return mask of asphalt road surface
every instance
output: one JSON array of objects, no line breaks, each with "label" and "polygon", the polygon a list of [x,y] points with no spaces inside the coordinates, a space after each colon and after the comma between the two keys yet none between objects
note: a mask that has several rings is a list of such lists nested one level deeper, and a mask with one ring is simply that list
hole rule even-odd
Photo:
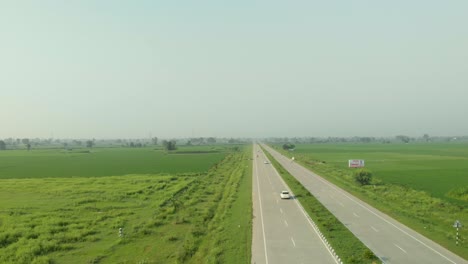
[{"label": "asphalt road surface", "polygon": [[275,159],[299,181],[359,239],[368,247],[385,263],[414,263],[455,264],[468,263],[467,261],[400,223],[395,220],[327,181],[269,147],[261,145],[270,152]]},{"label": "asphalt road surface", "polygon": [[253,212],[254,216],[253,223],[252,260],[251,262],[256,264],[291,263],[321,263],[325,264],[330,263],[338,263],[333,256],[331,252],[320,237],[296,199],[280,199],[280,192],[284,190],[289,190],[272,165],[264,163],[267,159],[259,147],[255,144],[254,149],[253,176]]}]

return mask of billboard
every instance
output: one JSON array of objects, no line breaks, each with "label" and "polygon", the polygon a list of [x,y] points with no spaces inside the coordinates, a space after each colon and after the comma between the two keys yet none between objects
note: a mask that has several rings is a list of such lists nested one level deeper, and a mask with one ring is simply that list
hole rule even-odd
[{"label": "billboard", "polygon": [[348,166],[351,168],[357,168],[364,167],[364,160],[349,160],[348,162]]}]

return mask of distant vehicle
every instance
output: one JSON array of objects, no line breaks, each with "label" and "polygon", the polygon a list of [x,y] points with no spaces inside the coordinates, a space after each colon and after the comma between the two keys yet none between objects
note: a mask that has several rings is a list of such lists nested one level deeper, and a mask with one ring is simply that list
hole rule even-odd
[{"label": "distant vehicle", "polygon": [[269,162],[268,161],[264,161],[264,164],[269,164]]},{"label": "distant vehicle", "polygon": [[290,199],[290,195],[288,191],[282,191],[280,195],[281,199]]}]

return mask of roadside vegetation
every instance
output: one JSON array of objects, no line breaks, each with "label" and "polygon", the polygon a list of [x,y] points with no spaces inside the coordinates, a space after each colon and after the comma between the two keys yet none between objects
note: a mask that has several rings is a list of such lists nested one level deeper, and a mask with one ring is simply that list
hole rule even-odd
[{"label": "roadside vegetation", "polygon": [[[456,245],[454,222],[458,220],[462,223],[468,224],[467,192],[468,180],[466,176],[468,172],[468,153],[466,144],[395,145],[391,144],[371,145],[318,144],[320,145],[297,145],[294,152],[282,150],[281,145],[275,145],[275,149],[290,157],[294,156],[296,161],[349,192],[413,229],[466,259],[468,258],[468,244],[466,227],[461,228],[459,234],[459,246]],[[362,184],[356,181],[355,174],[357,169],[347,168],[347,159],[365,159],[366,167],[372,170],[372,178],[368,184]]]},{"label": "roadside vegetation", "polygon": [[[238,151],[226,150],[214,159],[200,159],[200,156],[209,157],[210,153],[169,155],[157,155],[149,150],[156,164],[164,164],[160,161],[168,156],[177,160],[165,163],[184,171],[179,173],[131,174],[116,176],[102,176],[112,172],[112,165],[120,166],[116,163],[104,162],[93,167],[103,175],[80,177],[42,177],[47,173],[31,170],[30,178],[12,178],[11,174],[5,179],[0,179],[0,263],[213,263],[226,263],[249,262],[251,252],[251,148],[243,147]],[[146,155],[125,149],[115,150],[130,153],[113,153],[118,156]],[[118,231],[122,227],[122,237]],[[35,179],[36,172],[41,176]],[[0,172],[0,176],[5,176],[4,172]],[[54,154],[52,160],[59,154]]]},{"label": "roadside vegetation", "polygon": [[447,196],[453,198],[453,199],[457,199],[463,201],[468,202],[468,186],[463,186],[465,187],[461,187],[453,189],[447,193]]},{"label": "roadside vegetation", "polygon": [[315,223],[344,263],[380,263],[380,262],[370,249],[369,249],[359,240],[327,209],[299,182],[290,174],[264,149],[264,152],[292,191],[301,204],[304,209]]}]

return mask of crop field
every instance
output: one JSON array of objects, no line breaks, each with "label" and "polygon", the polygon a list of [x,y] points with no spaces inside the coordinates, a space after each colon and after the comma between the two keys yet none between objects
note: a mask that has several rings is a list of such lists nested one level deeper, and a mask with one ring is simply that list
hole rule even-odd
[{"label": "crop field", "polygon": [[[427,192],[438,198],[453,200],[456,199],[463,200],[463,196],[455,197],[451,193],[463,186],[468,187],[468,144],[349,144],[345,145],[333,144],[318,145],[300,145],[296,148],[295,153],[302,154],[307,154],[316,159],[325,161],[330,164],[338,168],[352,170],[347,168],[349,159],[361,159],[365,160],[365,166],[373,172],[374,176],[380,179],[386,183],[396,184]],[[467,196],[465,201],[468,202]]]},{"label": "crop field", "polygon": [[[225,150],[214,153],[205,153],[213,150],[198,150],[194,153],[165,154],[148,149],[93,149],[90,153],[64,154],[57,150],[24,151],[6,151],[0,153],[0,164],[4,165],[4,159],[17,166],[26,158],[35,165],[28,169],[28,179],[21,172],[25,171],[18,168],[8,170],[19,174],[5,175],[5,170],[1,170],[0,189],[0,263],[205,263],[206,259],[214,263],[236,263],[237,258],[247,263],[250,259],[251,237],[251,148],[242,148],[238,151]],[[93,167],[97,172],[89,168],[81,172],[80,167],[66,159],[77,156],[76,162]],[[124,161],[126,157],[132,160],[126,167],[119,163]],[[61,162],[60,169],[53,170],[48,167]],[[69,165],[77,170],[73,177],[65,173],[73,171]],[[42,163],[34,160],[35,154],[39,158],[43,157]],[[97,154],[94,159],[81,156]],[[154,172],[143,174],[140,170]]]},{"label": "crop field", "polygon": [[167,153],[161,149],[143,148],[104,148],[65,150],[61,149],[41,149],[28,151],[21,150],[0,151],[0,179],[13,178],[74,177],[89,177],[112,176],[131,174],[140,174],[200,172],[205,172],[212,166],[224,158],[229,148],[224,147],[208,147],[184,147],[175,152]]}]

